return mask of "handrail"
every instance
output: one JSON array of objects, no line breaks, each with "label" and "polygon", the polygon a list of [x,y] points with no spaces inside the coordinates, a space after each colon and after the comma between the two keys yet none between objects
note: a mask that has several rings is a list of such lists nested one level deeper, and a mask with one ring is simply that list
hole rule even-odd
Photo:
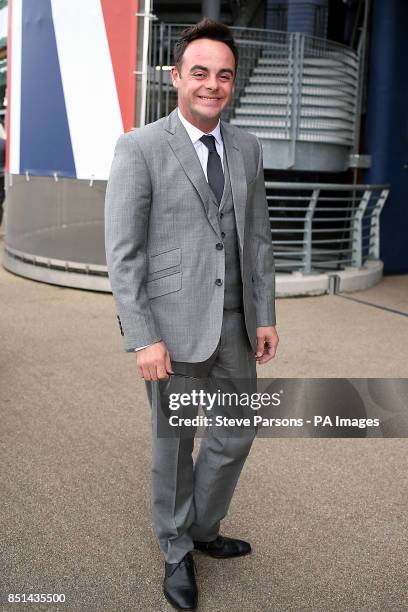
[{"label": "handrail", "polygon": [[[388,196],[390,187],[388,184],[375,185],[361,184],[307,183],[266,181],[265,185],[267,194],[268,208],[272,237],[275,247],[276,269],[287,273],[297,271],[309,274],[314,272],[343,269],[347,267],[361,268],[367,260],[380,259],[380,227],[379,218]],[[340,198],[344,205],[340,208],[336,203],[339,198],[327,196],[327,193],[340,193],[350,194]],[[307,192],[307,195],[293,196],[300,191]]]},{"label": "handrail", "polygon": [[266,181],[265,184],[266,188],[277,189],[281,189],[302,190],[307,189],[312,190],[314,189],[338,191],[366,190],[367,189],[373,190],[390,189],[390,184],[350,184],[328,183],[311,183],[289,182],[282,182]]},{"label": "handrail", "polygon": [[[230,30],[235,34],[235,32],[241,31],[245,33],[250,32],[257,32],[263,35],[268,33],[281,35],[284,34],[290,34],[290,33],[279,30],[264,28],[258,28],[239,26],[230,26]],[[306,34],[304,34],[305,37],[312,40],[327,43],[329,46],[334,48],[337,47],[343,50],[350,51],[354,55],[355,53],[353,48],[338,42],[315,36]],[[179,28],[186,28],[192,25],[190,23],[173,23],[169,24],[164,24],[169,25]]]},{"label": "handrail", "polygon": [[[289,142],[288,168],[295,167],[299,143],[321,143],[340,146],[350,150],[356,138],[359,87],[361,76],[358,54],[351,48],[336,42],[301,33],[257,28],[232,27],[239,52],[239,67],[236,78],[233,97],[229,106],[223,111],[223,119],[256,134],[260,139],[285,141]],[[156,22],[151,24],[151,30],[148,103],[148,115],[145,122],[152,122],[168,114],[177,105],[177,96],[172,84],[169,73],[174,42],[187,24],[170,24]]]}]

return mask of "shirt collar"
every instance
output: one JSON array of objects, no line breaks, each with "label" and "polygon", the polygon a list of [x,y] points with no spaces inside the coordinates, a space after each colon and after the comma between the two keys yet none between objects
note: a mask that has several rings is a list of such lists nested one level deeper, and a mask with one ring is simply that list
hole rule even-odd
[{"label": "shirt collar", "polygon": [[[177,108],[178,116],[180,120],[184,126],[193,144],[195,144],[202,136],[207,134],[199,129],[188,121],[182,114],[179,108]],[[216,127],[209,133],[214,136],[218,144],[222,144],[222,139],[220,125],[220,120],[219,120]]]}]

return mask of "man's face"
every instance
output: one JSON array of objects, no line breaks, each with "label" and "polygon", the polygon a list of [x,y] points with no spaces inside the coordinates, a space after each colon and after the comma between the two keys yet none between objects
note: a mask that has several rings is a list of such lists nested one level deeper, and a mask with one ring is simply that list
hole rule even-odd
[{"label": "man's face", "polygon": [[184,117],[194,125],[203,131],[211,131],[216,125],[222,111],[228,104],[232,96],[235,71],[235,58],[230,48],[224,43],[208,39],[198,39],[188,45],[183,55],[180,74],[175,66],[172,70],[173,85],[178,91],[178,105]]}]

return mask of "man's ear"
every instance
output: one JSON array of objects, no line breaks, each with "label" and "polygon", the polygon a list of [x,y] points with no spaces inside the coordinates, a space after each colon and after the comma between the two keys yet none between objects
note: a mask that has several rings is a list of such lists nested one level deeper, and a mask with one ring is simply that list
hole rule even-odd
[{"label": "man's ear", "polygon": [[177,68],[176,66],[173,66],[171,70],[172,79],[172,83],[175,88],[177,88],[177,83],[180,78],[181,78]]}]

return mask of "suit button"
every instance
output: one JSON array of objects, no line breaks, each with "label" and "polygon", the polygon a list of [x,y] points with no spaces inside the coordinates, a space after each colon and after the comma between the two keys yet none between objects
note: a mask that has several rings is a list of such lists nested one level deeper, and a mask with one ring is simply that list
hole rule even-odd
[{"label": "suit button", "polygon": [[222,286],[223,283],[222,279],[217,278],[215,282],[216,285],[218,286]]},{"label": "suit button", "polygon": [[224,246],[222,243],[217,243],[216,245],[216,249],[219,250],[223,250]]},{"label": "suit button", "polygon": [[221,237],[224,238],[225,238],[226,235],[225,232],[221,232]]},{"label": "suit button", "polygon": [[219,216],[220,216],[221,220],[224,216],[224,213],[221,212]]}]

